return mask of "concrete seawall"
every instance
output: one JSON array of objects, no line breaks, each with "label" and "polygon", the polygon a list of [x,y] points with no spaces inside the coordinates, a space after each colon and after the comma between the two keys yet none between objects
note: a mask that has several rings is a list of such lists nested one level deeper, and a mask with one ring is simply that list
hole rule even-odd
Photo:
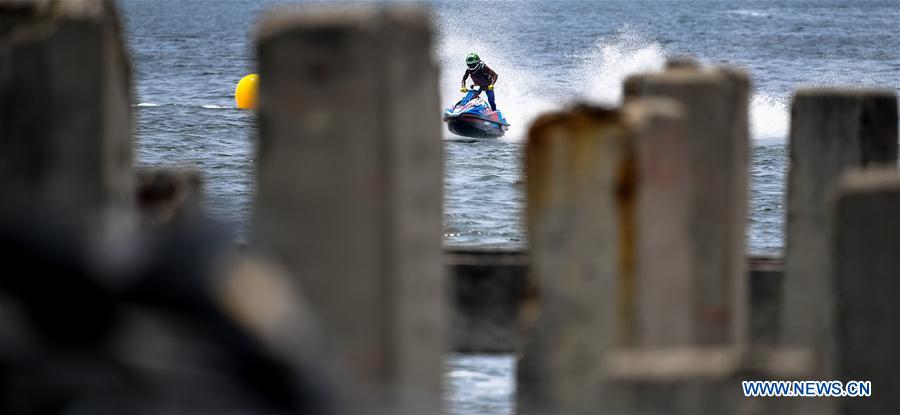
[{"label": "concrete seawall", "polygon": [[[449,338],[451,349],[460,352],[514,353],[521,344],[522,329],[520,315],[527,293],[526,277],[529,271],[530,258],[526,250],[494,248],[449,247],[444,249],[443,263],[448,280],[447,284],[451,314]],[[780,256],[750,255],[745,258],[749,291],[750,317],[750,342],[761,345],[772,345],[777,338],[780,310],[779,302],[783,276],[783,260]]]}]

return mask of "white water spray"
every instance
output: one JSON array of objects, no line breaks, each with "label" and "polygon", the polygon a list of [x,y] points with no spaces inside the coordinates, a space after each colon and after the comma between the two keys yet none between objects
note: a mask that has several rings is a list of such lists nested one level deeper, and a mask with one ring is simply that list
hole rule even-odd
[{"label": "white water spray", "polygon": [[[464,59],[470,52],[476,52],[499,76],[496,88],[497,105],[511,125],[505,139],[516,141],[524,138],[530,123],[541,113],[561,108],[576,101],[582,101],[611,106],[620,105],[622,100],[622,84],[629,75],[662,69],[667,58],[672,55],[661,43],[650,38],[636,29],[626,25],[612,34],[600,37],[586,49],[571,56],[560,56],[560,63],[547,64],[549,74],[527,68],[506,53],[502,33],[494,33],[492,37],[469,31],[465,21],[458,26],[452,17],[442,22],[437,57],[441,70],[441,101],[443,107],[447,107],[460,98],[459,85],[465,69]],[[777,99],[761,93],[751,96],[750,111],[751,137],[760,140],[777,140],[786,136],[789,121],[786,105]],[[560,88],[544,88],[547,78],[563,71],[569,80]],[[445,129],[445,137],[455,137]]]},{"label": "white water spray", "polygon": [[750,122],[752,138],[758,141],[781,141],[787,137],[790,119],[786,103],[776,98],[760,93],[753,94],[750,104]]},{"label": "white water spray", "polygon": [[575,92],[589,101],[607,105],[620,105],[622,100],[622,84],[628,76],[638,73],[656,71],[663,68],[668,55],[664,47],[631,27],[625,26],[611,36],[598,39],[591,48],[575,57],[580,63],[574,70],[572,78],[578,80],[583,89]]}]

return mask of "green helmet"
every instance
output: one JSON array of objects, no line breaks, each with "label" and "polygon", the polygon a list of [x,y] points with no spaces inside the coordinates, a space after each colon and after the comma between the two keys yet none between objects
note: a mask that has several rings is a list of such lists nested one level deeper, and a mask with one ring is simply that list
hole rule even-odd
[{"label": "green helmet", "polygon": [[468,55],[466,59],[466,64],[469,69],[476,69],[481,65],[481,61],[479,55],[473,52]]}]

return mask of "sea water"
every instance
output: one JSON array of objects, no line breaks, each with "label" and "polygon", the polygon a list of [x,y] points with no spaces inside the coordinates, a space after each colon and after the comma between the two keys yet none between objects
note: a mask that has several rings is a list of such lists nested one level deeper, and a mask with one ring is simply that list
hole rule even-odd
[{"label": "sea water", "polygon": [[[458,99],[466,54],[475,51],[499,74],[496,91],[498,105],[512,125],[506,137],[499,140],[461,140],[445,131],[444,238],[445,245],[524,247],[526,240],[522,223],[523,200],[522,143],[530,121],[543,111],[559,109],[576,101],[615,105],[621,101],[621,83],[629,74],[660,69],[669,56],[692,55],[705,64],[733,64],[749,70],[755,83],[750,108],[752,142],[747,247],[749,252],[778,254],[783,245],[785,173],[788,161],[786,142],[791,92],[800,86],[858,85],[900,89],[900,4],[896,0],[878,1],[783,1],[430,2],[437,30],[434,57],[441,67],[441,103],[448,105]],[[261,11],[278,3],[261,1],[173,1],[127,0],[122,3],[127,39],[134,67],[137,156],[139,165],[194,165],[205,173],[208,214],[232,228],[237,239],[246,233],[253,188],[253,150],[256,137],[254,113],[234,109],[233,91],[240,77],[256,71],[250,32]],[[447,406],[453,414],[509,413],[512,409],[514,363],[511,356],[454,355],[447,358]]]}]

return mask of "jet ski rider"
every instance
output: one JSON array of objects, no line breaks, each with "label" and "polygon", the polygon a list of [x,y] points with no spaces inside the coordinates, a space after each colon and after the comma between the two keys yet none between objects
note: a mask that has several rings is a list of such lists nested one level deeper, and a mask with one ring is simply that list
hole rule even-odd
[{"label": "jet ski rider", "polygon": [[462,79],[462,83],[461,92],[467,92],[466,83],[466,79],[471,76],[472,81],[482,89],[487,95],[492,112],[497,110],[495,102],[494,85],[498,77],[497,73],[490,69],[480,58],[476,53],[470,53],[466,59],[467,69]]}]

